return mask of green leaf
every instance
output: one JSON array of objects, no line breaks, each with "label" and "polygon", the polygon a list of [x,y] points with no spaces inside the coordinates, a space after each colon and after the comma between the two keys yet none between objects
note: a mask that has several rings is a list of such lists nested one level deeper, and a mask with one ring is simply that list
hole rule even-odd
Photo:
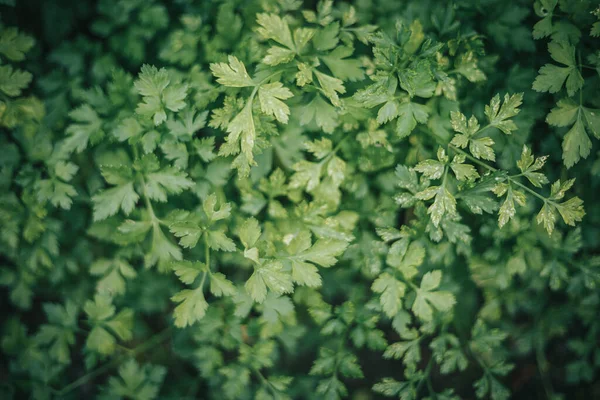
[{"label": "green leaf", "polygon": [[101,259],[92,264],[90,268],[90,274],[103,277],[97,283],[97,289],[98,293],[105,293],[111,295],[117,295],[124,294],[126,289],[126,283],[124,278],[130,279],[135,277],[137,274],[131,265],[124,260],[120,259],[111,260]]},{"label": "green leaf", "polygon": [[295,50],[295,47],[289,27],[286,21],[275,14],[259,13],[257,16],[257,22],[259,26],[256,30],[264,40],[270,39],[283,45],[290,49]]},{"label": "green leaf", "polygon": [[469,140],[469,149],[472,155],[477,158],[486,160],[495,161],[495,151],[490,147],[494,145],[494,140],[488,137],[482,137],[484,138],[473,139]]},{"label": "green leaf", "polygon": [[427,210],[428,214],[430,214],[432,223],[437,227],[442,219],[443,215],[456,216],[456,198],[443,186],[433,186],[416,194],[416,197],[422,200],[429,200],[435,196],[434,202]]},{"label": "green leaf", "polygon": [[519,106],[521,106],[523,97],[523,92],[509,96],[507,93],[501,106],[500,105],[500,99],[499,95],[494,96],[489,105],[485,106],[485,113],[488,119],[490,125],[499,129],[506,134],[510,134],[517,129],[516,125],[509,119],[515,116],[520,112]]},{"label": "green leaf", "polygon": [[583,112],[587,127],[589,132],[593,133],[596,138],[600,139],[600,109],[591,109],[586,107],[582,107]]},{"label": "green leaf", "polygon": [[261,229],[259,224],[256,219],[251,217],[244,222],[238,231],[238,235],[242,243],[246,249],[253,248],[257,242],[261,235]]},{"label": "green leaf", "polygon": [[294,59],[296,54],[295,51],[277,46],[271,46],[267,51],[267,53],[263,59],[262,62],[267,65],[274,66],[281,64],[285,64],[290,62]]},{"label": "green leaf", "polygon": [[108,381],[108,391],[114,396],[121,397],[125,397],[138,400],[149,400],[157,398],[159,390],[167,371],[165,367],[148,364],[140,367],[134,359],[129,359],[120,365],[119,370],[120,379],[111,376]]},{"label": "green leaf", "polygon": [[437,179],[441,178],[446,169],[445,168],[445,164],[439,161],[430,159],[421,162],[414,167],[414,170],[421,173],[429,179]]},{"label": "green leaf", "polygon": [[391,275],[387,273],[382,273],[373,283],[371,289],[376,293],[381,293],[380,302],[386,315],[391,318],[395,316],[401,308],[402,303],[402,299],[405,293],[406,285],[396,279]]},{"label": "green leaf", "polygon": [[523,192],[512,188],[511,184],[500,183],[494,189],[494,193],[499,197],[506,194],[505,200],[500,207],[499,212],[499,227],[502,228],[509,220],[513,219],[516,213],[515,202],[521,206],[525,206],[527,198]]},{"label": "green leaf", "polygon": [[231,211],[231,203],[222,203],[218,210],[216,208],[217,200],[217,196],[213,193],[206,198],[203,203],[203,209],[210,223],[225,219],[230,217]]},{"label": "green leaf", "polygon": [[311,102],[301,108],[300,113],[300,121],[301,125],[306,125],[314,120],[317,126],[322,129],[326,133],[332,133],[338,125],[338,114],[334,107],[323,99],[320,95],[316,95]]},{"label": "green leaf", "polygon": [[293,315],[294,310],[294,306],[292,302],[289,297],[285,296],[276,296],[270,293],[262,305],[263,309],[262,317],[268,322],[274,324],[281,320],[282,317]]},{"label": "green leaf", "polygon": [[170,265],[174,272],[181,281],[182,282],[189,285],[193,283],[201,272],[206,272],[206,264],[199,262],[195,262],[183,260],[179,261],[173,261]]},{"label": "green leaf", "polygon": [[108,355],[113,353],[116,345],[116,340],[108,331],[101,327],[96,326],[92,329],[86,340],[86,347],[91,350],[97,352],[101,354]]},{"label": "green leaf", "polygon": [[475,168],[475,167],[469,164],[464,164],[466,157],[463,155],[456,155],[453,159],[453,161],[449,164],[456,177],[460,181],[468,181],[473,180],[479,178],[479,174]]},{"label": "green leaf", "polygon": [[224,145],[220,147],[219,155],[227,156],[242,153],[239,160],[243,164],[235,165],[239,169],[241,177],[249,175],[249,167],[255,164],[253,152],[256,136],[256,132],[252,110],[252,104],[249,100],[244,108],[228,123],[227,128],[228,136]]},{"label": "green leaf", "polygon": [[392,378],[385,378],[380,382],[373,386],[373,391],[374,391],[388,397],[397,397],[404,400],[416,399],[417,395],[413,386],[410,382],[399,382]]},{"label": "green leaf", "polygon": [[280,122],[284,124],[288,122],[290,111],[288,106],[281,100],[285,100],[293,96],[292,92],[281,84],[280,82],[275,82],[273,83],[261,85],[258,91],[258,94],[262,112],[268,115],[272,115]]},{"label": "green leaf", "polygon": [[417,267],[421,265],[426,254],[424,246],[420,243],[415,241],[411,242],[407,238],[403,238],[400,240],[395,242],[390,249],[386,261],[387,264],[399,270],[403,274],[406,279],[410,279],[417,274]]},{"label": "green leaf", "polygon": [[558,100],[557,107],[553,108],[546,118],[547,123],[553,126],[561,127],[570,126],[575,120],[578,114],[579,109],[579,105],[571,99],[567,98],[563,98]]},{"label": "green leaf", "polygon": [[552,64],[547,64],[540,68],[539,73],[534,82],[532,88],[539,92],[544,92],[557,93],[565,84],[565,80],[568,95],[572,96],[583,87],[584,80],[579,71],[575,58],[575,47],[567,42],[555,40],[549,43],[548,48],[551,56],[555,61],[567,66],[562,68]]},{"label": "green leaf", "polygon": [[195,247],[205,230],[201,225],[201,220],[197,214],[192,214],[183,210],[176,220],[169,222],[169,230],[175,237],[180,238],[179,243],[183,248],[191,248]]},{"label": "green leaf", "polygon": [[234,242],[229,238],[225,234],[222,230],[210,230],[206,232],[207,236],[207,241],[210,248],[214,250],[230,252],[235,251],[236,247]]},{"label": "green leaf", "polygon": [[186,289],[179,292],[170,298],[171,300],[179,304],[174,310],[175,326],[182,328],[192,325],[204,317],[209,304],[206,302],[202,288],[197,288],[192,290]]},{"label": "green leaf", "polygon": [[160,264],[182,259],[182,254],[180,248],[165,236],[157,221],[153,222],[151,252],[145,255],[145,262],[147,266],[151,266],[160,263]]},{"label": "green leaf", "polygon": [[9,65],[0,65],[0,91],[1,91],[8,96],[13,97],[21,95],[21,91],[27,88],[32,78],[31,73],[17,69],[13,70],[13,67]]},{"label": "green leaf", "polygon": [[181,113],[177,119],[169,119],[166,124],[170,134],[182,139],[183,140],[190,138],[198,131],[206,126],[206,119],[209,111],[206,111],[196,114],[193,108],[189,108]]},{"label": "green leaf", "polygon": [[426,124],[429,114],[429,107],[416,103],[409,102],[401,104],[398,108],[398,120],[396,128],[396,132],[400,138],[407,137],[414,129],[418,123]]},{"label": "green leaf", "polygon": [[322,159],[331,153],[333,148],[331,140],[326,138],[320,139],[304,143],[305,148],[311,153],[318,159]]},{"label": "green leaf", "polygon": [[134,209],[136,204],[139,199],[139,195],[134,190],[132,181],[119,186],[104,190],[92,197],[94,216],[94,221],[104,220],[110,216],[115,215],[119,210],[123,210],[126,215],[130,214]]},{"label": "green leaf", "polygon": [[110,354],[114,351],[116,342],[115,336],[111,333],[106,328],[110,329],[116,336],[123,340],[128,340],[132,337],[133,317],[133,311],[129,309],[124,309],[115,316],[115,308],[111,303],[111,299],[108,295],[98,294],[94,297],[94,301],[88,300],[84,306],[84,310],[93,326],[92,330],[88,336],[86,342],[86,347],[91,350],[106,355]]},{"label": "green leaf", "polygon": [[179,194],[185,190],[191,188],[195,183],[188,178],[187,173],[174,167],[165,167],[163,169],[145,174],[144,190],[149,199],[161,202],[166,202],[169,194]]},{"label": "green leaf", "polygon": [[312,287],[317,287],[321,285],[321,278],[314,264],[327,268],[333,266],[337,261],[337,257],[341,255],[347,246],[347,242],[333,239],[320,239],[311,246],[310,233],[307,231],[302,231],[290,241],[286,249],[288,255],[285,260],[289,262],[292,270],[292,278],[297,284]]},{"label": "green leaf", "polygon": [[73,186],[59,181],[55,179],[48,179],[44,180],[36,181],[37,197],[40,202],[44,202],[49,201],[54,206],[62,208],[66,210],[70,209],[73,201],[72,198],[76,196],[77,192]]},{"label": "green leaf", "polygon": [[337,263],[337,258],[344,252],[348,245],[348,242],[342,240],[330,239],[320,239],[311,247],[295,255],[322,267],[328,268]]},{"label": "green leaf", "polygon": [[150,117],[153,121],[154,125],[161,125],[167,118],[166,109],[175,112],[179,111],[186,106],[184,100],[187,95],[187,85],[173,83],[166,69],[162,68],[159,70],[153,66],[145,65],[141,66],[141,71],[137,79],[134,84],[137,91],[143,98],[143,102],[138,104],[136,109],[136,113],[145,117]]},{"label": "green leaf", "polygon": [[541,0],[541,6],[543,9],[543,13],[544,17],[534,25],[533,31],[533,35],[534,39],[540,39],[549,36],[553,33],[553,28],[552,19],[554,10],[559,0]]},{"label": "green leaf", "polygon": [[293,165],[292,168],[295,172],[290,181],[290,187],[294,189],[306,187],[306,191],[311,192],[319,186],[321,179],[323,164],[310,162],[305,160],[301,160]]},{"label": "green leaf", "polygon": [[569,168],[576,164],[582,158],[588,158],[592,148],[592,143],[585,130],[583,121],[579,116],[575,123],[565,136],[562,143],[564,165]]},{"label": "green leaf", "polygon": [[89,105],[85,104],[73,110],[69,113],[69,117],[77,122],[67,127],[66,131],[70,136],[66,138],[63,147],[66,152],[71,152],[76,150],[79,153],[88,147],[89,142],[95,143],[99,141],[105,134],[102,127],[103,126],[102,121],[96,112]]},{"label": "green leaf", "polygon": [[436,290],[440,284],[442,276],[442,272],[437,270],[424,274],[419,290],[417,288],[416,296],[412,308],[415,315],[425,321],[432,321],[432,307],[440,311],[445,312],[450,311],[456,302],[454,295],[449,292]]},{"label": "green leaf", "polygon": [[523,175],[535,186],[540,188],[543,185],[548,183],[548,179],[542,173],[536,172],[542,168],[546,162],[547,156],[538,157],[535,161],[530,149],[524,144],[520,160],[516,162]]},{"label": "green leaf", "polygon": [[210,290],[213,295],[218,297],[225,296],[232,296],[236,294],[237,290],[231,281],[226,278],[224,274],[220,273],[210,273]]},{"label": "green leaf", "polygon": [[320,72],[315,70],[314,72],[321,87],[323,94],[328,97],[331,102],[335,106],[340,106],[341,104],[338,94],[344,94],[346,90],[341,80],[326,74]]},{"label": "green leaf", "polygon": [[560,67],[550,64],[546,64],[540,68],[539,73],[534,82],[532,88],[533,89],[539,92],[543,92],[556,93],[560,91],[571,71],[571,69],[567,67]]},{"label": "green leaf", "polygon": [[329,53],[330,54],[320,56],[320,58],[325,64],[332,71],[333,75],[344,81],[358,81],[364,78],[361,61],[357,59],[350,59],[349,57],[353,54],[353,50],[351,47],[343,46],[339,46]]},{"label": "green leaf", "polygon": [[338,22],[333,22],[335,23],[330,24],[325,27],[318,30],[314,36],[313,41],[315,48],[319,51],[325,51],[334,49],[337,45],[339,41],[338,36],[339,31],[340,27]]},{"label": "green leaf", "polygon": [[[466,116],[460,112],[456,111],[451,111],[451,125],[453,129],[457,132],[464,134],[467,138],[472,136],[479,131],[480,126],[475,116],[471,116],[471,117],[467,122]],[[467,146],[458,146],[463,148]],[[486,106],[487,109],[489,106]]]},{"label": "green leaf", "polygon": [[215,137],[208,137],[206,138],[198,139],[194,139],[193,144],[194,149],[200,158],[205,162],[209,162],[215,159],[217,156],[214,152],[215,141]]},{"label": "green leaf", "polygon": [[278,295],[293,292],[293,286],[291,274],[282,271],[283,267],[281,263],[277,261],[271,261],[260,266],[256,267],[252,275],[245,284],[245,287],[248,293],[255,302],[262,303],[265,299],[267,295],[267,288]]},{"label": "green leaf", "polygon": [[249,76],[243,63],[234,56],[230,55],[228,57],[228,64],[224,63],[214,63],[210,65],[211,71],[216,78],[218,83],[225,86],[232,87],[244,87],[255,86],[255,84],[251,77]]},{"label": "green leaf", "polygon": [[35,42],[33,38],[20,32],[15,28],[7,28],[3,27],[0,36],[0,53],[10,60],[15,61],[21,61],[25,59],[25,55],[33,46]]}]

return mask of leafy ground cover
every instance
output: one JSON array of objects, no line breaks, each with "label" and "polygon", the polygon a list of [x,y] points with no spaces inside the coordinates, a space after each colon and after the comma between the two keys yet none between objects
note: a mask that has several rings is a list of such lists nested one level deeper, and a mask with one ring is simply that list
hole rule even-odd
[{"label": "leafy ground cover", "polygon": [[0,5],[0,241],[1,328],[0,399],[378,399],[600,399],[600,209],[596,204],[600,186],[600,5],[595,0],[452,0],[359,0],[352,2],[284,0],[123,0],[73,1],[1,0]]}]

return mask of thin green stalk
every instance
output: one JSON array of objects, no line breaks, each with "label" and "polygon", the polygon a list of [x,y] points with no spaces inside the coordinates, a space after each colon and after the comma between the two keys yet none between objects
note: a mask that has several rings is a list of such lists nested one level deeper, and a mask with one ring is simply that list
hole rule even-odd
[{"label": "thin green stalk", "polygon": [[[449,143],[448,147],[460,154],[465,156],[468,159],[478,165],[492,172],[496,172],[499,170],[477,159],[461,149]],[[545,203],[547,202],[553,204],[555,203],[536,192],[512,177],[508,175],[507,180],[514,184],[518,186],[529,193],[538,198]]]},{"label": "thin green stalk", "polygon": [[547,361],[543,352],[542,341],[538,339],[538,343],[536,343],[536,362],[541,379],[546,395],[548,399],[552,399],[554,396],[554,392],[551,381],[549,380],[546,372],[547,368]]},{"label": "thin green stalk", "polygon": [[206,232],[203,234],[203,238],[205,247],[205,263],[208,271],[210,271],[210,250],[209,246],[208,239]]},{"label": "thin green stalk", "polygon": [[340,140],[327,156],[326,156],[318,163],[321,165],[325,164],[326,162],[334,156],[341,147],[342,145],[350,136],[346,136]]},{"label": "thin green stalk", "polygon": [[431,357],[424,371],[424,378],[420,380],[418,385],[417,386],[416,391],[417,397],[419,392],[422,387],[426,382],[433,366],[433,357]]},{"label": "thin green stalk", "polygon": [[63,396],[79,387],[95,377],[99,376],[117,366],[127,358],[136,356],[148,350],[153,348],[167,339],[170,335],[172,327],[169,327],[148,339],[147,341],[141,344],[124,355],[122,355],[86,374],[59,390],[54,390],[57,396]]}]

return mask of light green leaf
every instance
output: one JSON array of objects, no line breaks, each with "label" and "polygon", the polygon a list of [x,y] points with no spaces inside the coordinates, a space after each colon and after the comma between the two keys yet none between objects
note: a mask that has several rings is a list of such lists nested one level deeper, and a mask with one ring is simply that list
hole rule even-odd
[{"label": "light green leaf", "polygon": [[66,138],[63,147],[66,152],[71,152],[76,150],[78,153],[83,151],[87,147],[90,142],[95,143],[99,141],[105,134],[102,128],[102,121],[95,110],[88,105],[85,104],[69,112],[69,117],[77,122],[67,127],[66,131],[70,136]]},{"label": "light green leaf", "polygon": [[220,230],[208,230],[206,232],[208,245],[213,250],[230,252],[235,251],[236,247],[234,242],[229,238],[225,235],[224,231]]},{"label": "light green leaf", "polygon": [[323,94],[329,98],[331,102],[334,106],[340,106],[341,104],[338,94],[344,94],[346,90],[341,80],[326,74],[320,72],[315,70],[314,73],[318,80],[322,90]]},{"label": "light green leaf", "polygon": [[187,173],[174,167],[166,167],[158,171],[152,172],[146,175],[145,184],[144,186],[145,192],[150,199],[161,202],[167,202],[167,194],[179,194],[185,190],[190,188],[195,184],[188,178]]},{"label": "light green leaf", "polygon": [[13,70],[12,65],[0,65],[0,91],[4,92],[7,96],[14,97],[19,96],[22,90],[26,88],[31,81],[32,77],[31,73],[18,69]]},{"label": "light green leaf", "polygon": [[387,273],[382,273],[373,283],[371,289],[376,293],[381,293],[380,302],[386,315],[391,318],[395,316],[401,308],[402,303],[402,299],[405,293],[406,285],[396,279],[391,275]]},{"label": "light green leaf", "polygon": [[21,61],[25,59],[25,54],[32,48],[35,43],[34,39],[30,36],[19,32],[17,28],[7,27],[3,27],[0,36],[0,53],[10,60],[15,61]]},{"label": "light green leaf", "polygon": [[94,221],[100,221],[114,215],[121,209],[127,215],[132,212],[139,198],[133,187],[133,183],[129,182],[119,186],[104,190],[92,197],[93,207]]},{"label": "light green leaf", "polygon": [[456,302],[453,294],[449,292],[436,290],[439,286],[442,276],[442,272],[439,270],[435,270],[424,275],[419,289],[417,289],[416,297],[413,304],[412,309],[416,316],[420,318],[424,321],[432,321],[433,313],[432,307],[440,311],[445,312],[450,311]]},{"label": "light green leaf", "polygon": [[258,91],[258,94],[262,112],[268,115],[272,115],[280,122],[284,124],[288,122],[290,111],[288,106],[281,100],[285,100],[293,96],[292,92],[287,88],[283,86],[280,82],[275,82],[273,83],[261,85]]},{"label": "light green leaf", "polygon": [[479,174],[475,168],[475,167],[469,164],[464,164],[466,157],[463,155],[456,155],[450,165],[451,168],[455,175],[457,179],[461,181],[468,180],[473,180],[479,177]]},{"label": "light green leaf", "polygon": [[500,99],[499,95],[494,96],[489,105],[485,106],[485,113],[491,126],[498,128],[506,134],[510,134],[517,129],[516,125],[509,119],[515,116],[520,112],[519,107],[522,103],[523,93],[519,93],[510,96],[506,94],[501,107],[500,105]]},{"label": "light green leaf", "polygon": [[414,129],[418,123],[426,123],[429,115],[429,109],[427,106],[416,103],[407,102],[402,104],[398,108],[398,123],[397,121],[396,131],[399,137],[403,138],[408,136]]},{"label": "light green leaf", "polygon": [[179,292],[170,298],[173,302],[180,303],[174,310],[175,326],[182,328],[193,325],[196,322],[203,318],[208,307],[208,303],[206,301],[201,287],[193,290],[186,289]]},{"label": "light green leaf", "polygon": [[436,160],[429,159],[421,162],[414,167],[414,170],[421,173],[429,179],[437,179],[441,178],[445,170],[445,164],[441,162]]},{"label": "light green leaf", "polygon": [[204,263],[182,260],[180,261],[175,261],[170,264],[175,274],[182,282],[189,285],[193,283],[200,273],[206,271],[206,267]]},{"label": "light green leaf", "polygon": [[262,303],[266,297],[268,288],[276,294],[292,293],[293,288],[292,278],[290,274],[282,271],[283,265],[277,261],[271,261],[261,266],[255,267],[254,272],[245,285],[246,290],[255,302]]},{"label": "light green leaf", "polygon": [[259,13],[257,16],[257,22],[259,26],[256,30],[263,39],[271,39],[285,46],[290,49],[295,50],[295,47],[289,27],[287,22],[276,14]]},{"label": "light green leaf", "polygon": [[569,168],[576,164],[582,158],[588,158],[592,148],[592,143],[587,134],[584,127],[583,121],[579,116],[575,123],[565,136],[562,143],[564,165]]},{"label": "light green leaf", "polygon": [[494,150],[490,147],[494,145],[494,140],[488,137],[482,137],[484,138],[472,139],[469,142],[469,149],[472,155],[477,158],[493,161],[495,161],[495,155]]},{"label": "light green leaf", "polygon": [[238,292],[235,287],[231,281],[227,279],[225,275],[221,273],[211,273],[210,278],[210,290],[213,295],[218,297],[225,296],[232,296]]},{"label": "light green leaf", "polygon": [[579,105],[571,99],[567,98],[563,98],[558,101],[557,107],[553,108],[546,118],[547,123],[553,126],[561,127],[570,126],[575,120],[577,116],[579,109]]},{"label": "light green leaf", "polygon": [[212,193],[206,198],[203,203],[203,209],[210,222],[214,222],[228,218],[229,218],[231,211],[231,203],[223,203],[218,210],[216,210],[217,198],[216,194]]},{"label": "light green leaf", "polygon": [[254,247],[261,235],[261,229],[259,223],[256,219],[251,217],[244,222],[238,231],[238,235],[243,244],[246,249],[249,249]]},{"label": "light green leaf", "polygon": [[211,63],[210,68],[212,73],[217,78],[217,82],[225,86],[232,87],[244,87],[255,86],[254,82],[247,72],[243,63],[234,56],[230,55],[228,57],[228,63]]}]

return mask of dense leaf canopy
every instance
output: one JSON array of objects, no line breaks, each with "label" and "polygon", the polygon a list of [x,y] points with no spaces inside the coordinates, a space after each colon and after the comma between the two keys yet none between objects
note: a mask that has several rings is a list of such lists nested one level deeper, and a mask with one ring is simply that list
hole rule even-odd
[{"label": "dense leaf canopy", "polygon": [[178,0],[0,1],[0,245],[1,325],[0,398],[5,399],[321,399],[530,399],[600,398],[600,209],[597,205],[600,180],[600,4],[595,0],[356,0]]}]

